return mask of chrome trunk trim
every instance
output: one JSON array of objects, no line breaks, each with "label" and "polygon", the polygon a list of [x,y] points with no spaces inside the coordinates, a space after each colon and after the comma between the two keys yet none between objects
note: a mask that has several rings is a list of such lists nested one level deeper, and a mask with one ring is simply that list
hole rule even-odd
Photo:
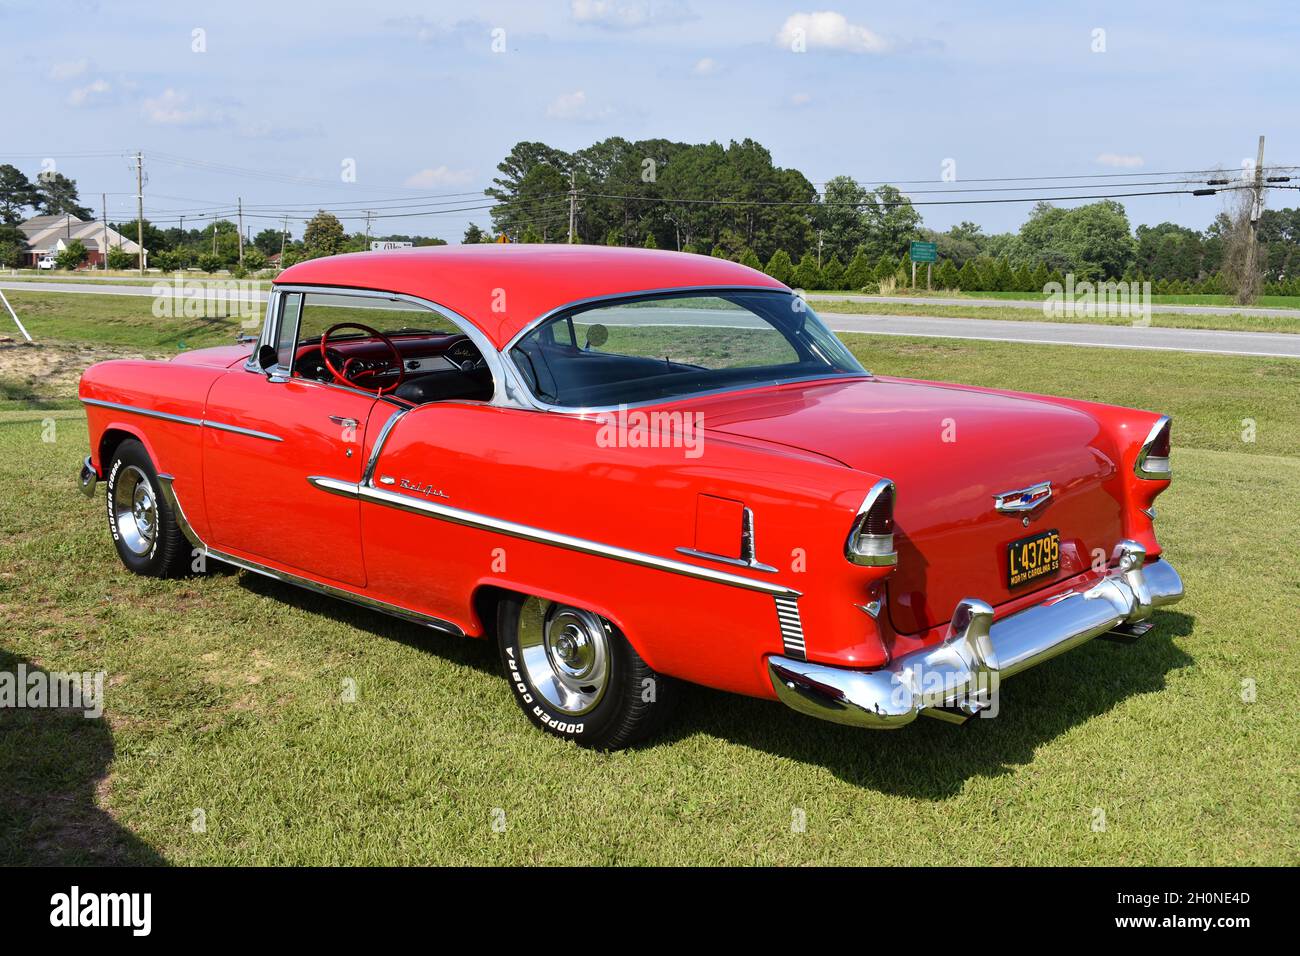
[{"label": "chrome trunk trim", "polygon": [[236,567],[303,588],[329,597],[336,598],[456,636],[466,636],[462,628],[451,622],[348,590],[319,582],[288,572],[276,569],[242,558],[236,557],[209,546],[203,542],[188,520],[173,487],[174,475],[158,474],[161,492],[174,515],[180,529],[197,553]]},{"label": "chrome trunk trim", "polygon": [[958,603],[945,641],[907,654],[874,671],[854,670],[775,656],[768,657],[769,678],[778,699],[794,710],[833,722],[872,729],[892,729],[906,725],[921,714],[959,721],[990,708],[999,681],[1043,662],[1118,627],[1148,619],[1154,608],[1175,603],[1183,597],[1183,583],[1174,568],[1161,558],[1146,564],[1143,546],[1127,539],[1117,546],[1112,568],[1085,591],[1069,590],[994,622],[992,606],[971,597]]}]

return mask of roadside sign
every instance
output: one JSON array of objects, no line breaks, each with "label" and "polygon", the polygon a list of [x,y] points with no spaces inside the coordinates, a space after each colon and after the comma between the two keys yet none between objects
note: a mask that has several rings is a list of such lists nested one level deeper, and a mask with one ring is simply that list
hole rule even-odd
[{"label": "roadside sign", "polygon": [[937,261],[937,244],[933,242],[912,241],[910,244],[910,258],[915,263],[921,262],[932,263]]},{"label": "roadside sign", "polygon": [[395,249],[409,248],[413,247],[413,242],[409,241],[370,241],[370,251],[383,251]]}]

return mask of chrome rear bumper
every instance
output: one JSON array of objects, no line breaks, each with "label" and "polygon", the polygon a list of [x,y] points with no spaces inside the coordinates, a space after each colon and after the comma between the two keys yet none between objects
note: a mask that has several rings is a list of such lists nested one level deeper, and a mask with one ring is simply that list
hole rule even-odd
[{"label": "chrome rear bumper", "polygon": [[834,722],[873,729],[892,729],[908,724],[920,714],[961,722],[982,711],[995,714],[998,682],[1114,629],[1146,620],[1154,608],[1180,601],[1184,589],[1178,573],[1162,558],[1146,564],[1144,548],[1135,541],[1121,541],[1107,574],[1085,591],[1070,590],[994,622],[992,607],[980,599],[966,598],[957,604],[944,642],[899,657],[882,669],[867,671],[828,666],[774,655],[767,658],[770,681],[779,699],[794,710]]}]

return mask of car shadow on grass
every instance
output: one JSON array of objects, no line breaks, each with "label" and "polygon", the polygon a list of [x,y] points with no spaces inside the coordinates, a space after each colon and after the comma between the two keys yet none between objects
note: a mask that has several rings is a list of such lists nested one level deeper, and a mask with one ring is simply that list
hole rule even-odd
[{"label": "car shadow on grass", "polygon": [[[504,678],[502,667],[497,655],[495,642],[453,635],[340,599],[314,593],[298,586],[253,573],[243,573],[239,585],[265,599],[287,604],[305,612],[329,618],[371,635],[396,642],[451,662]],[[212,570],[218,573],[241,573],[228,566],[213,562]]]},{"label": "car shadow on grass", "polygon": [[1134,696],[1162,691],[1168,674],[1194,661],[1174,640],[1192,633],[1193,617],[1179,612],[1158,612],[1155,628],[1135,644],[1096,640],[1006,681],[1000,688],[1000,712],[995,719],[974,719],[960,726],[922,717],[897,731],[874,731],[841,726],[802,715],[777,704],[695,687],[687,688],[681,707],[662,741],[669,742],[702,733],[739,743],[782,758],[824,767],[846,782],[888,794],[939,801],[958,795],[969,778],[1002,776],[1033,760],[1037,748]]},{"label": "car shadow on grass", "polygon": [[[87,718],[84,709],[0,706],[0,865],[159,865],[168,863],[156,850],[119,824],[99,806],[98,796],[104,792],[114,753],[113,733],[105,717]],[[0,649],[0,673],[32,675],[44,672],[36,664]]]}]

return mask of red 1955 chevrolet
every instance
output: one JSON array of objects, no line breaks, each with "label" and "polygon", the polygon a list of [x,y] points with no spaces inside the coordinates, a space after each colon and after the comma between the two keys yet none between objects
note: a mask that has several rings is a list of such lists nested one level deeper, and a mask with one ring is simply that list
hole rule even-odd
[{"label": "red 1955 chevrolet", "polygon": [[997,682],[1102,634],[1132,640],[1149,628],[1153,609],[1181,599],[1182,582],[1155,542],[1153,501],[1169,484],[1170,419],[1110,405],[871,375],[790,288],[754,270],[718,258],[647,250],[572,246],[476,245],[348,255],[299,263],[275,281],[257,343],[187,352],[168,362],[110,361],[91,367],[80,381],[92,442],[80,478],[87,495],[107,484],[107,524],[121,561],[134,573],[185,574],[207,557],[453,633],[496,640],[513,695],[536,726],[589,747],[618,748],[653,733],[671,708],[676,679],[769,699],[824,719],[866,728],[899,728],[921,714],[957,722],[997,712]]}]

